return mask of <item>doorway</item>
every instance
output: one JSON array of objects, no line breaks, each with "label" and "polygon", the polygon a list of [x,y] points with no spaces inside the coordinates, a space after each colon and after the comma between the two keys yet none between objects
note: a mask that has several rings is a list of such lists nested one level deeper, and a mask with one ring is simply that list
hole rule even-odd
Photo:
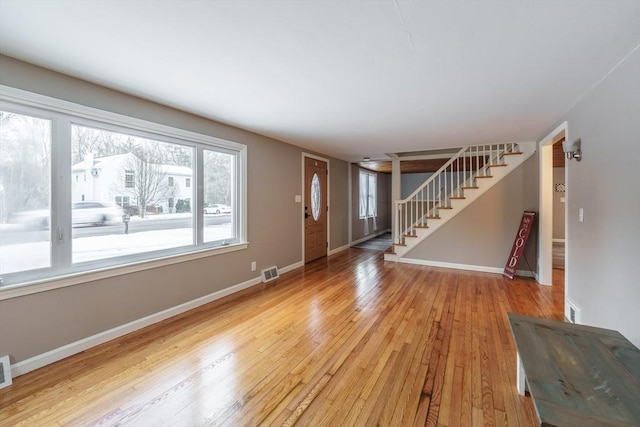
[{"label": "doorway", "polygon": [[303,207],[304,211],[304,262],[307,263],[327,255],[328,245],[328,205],[327,200],[328,192],[327,188],[328,174],[328,162],[317,158],[304,156],[304,203]]},{"label": "doorway", "polygon": [[[563,151],[562,144],[565,140],[564,136],[557,141],[553,143],[553,223],[552,246],[552,269],[564,270],[565,260],[565,229],[566,205],[565,154]],[[553,286],[557,284],[559,275],[554,270],[553,279]],[[561,278],[560,283],[563,283]]]},{"label": "doorway", "polygon": [[[544,285],[554,285],[554,275],[556,284],[563,287],[565,303],[565,317],[568,305],[566,301],[566,291],[568,287],[567,274],[569,266],[567,249],[570,236],[567,229],[567,215],[566,208],[569,198],[569,188],[565,185],[564,202],[564,214],[557,220],[564,221],[564,238],[565,242],[564,253],[564,271],[556,269],[554,273],[553,264],[553,243],[554,207],[553,152],[554,144],[559,143],[565,139],[569,139],[568,130],[568,123],[564,122],[555,129],[539,143],[540,187],[540,198],[539,202],[540,218],[539,228],[540,242],[538,250],[538,263],[539,267],[537,281]],[[567,169],[565,165],[565,183],[567,175]],[[560,275],[562,279],[558,280]]]}]

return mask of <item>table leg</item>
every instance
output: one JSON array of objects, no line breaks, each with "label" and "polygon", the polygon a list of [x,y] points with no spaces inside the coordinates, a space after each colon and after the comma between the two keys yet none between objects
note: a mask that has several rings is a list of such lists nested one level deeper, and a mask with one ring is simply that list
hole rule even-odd
[{"label": "table leg", "polygon": [[520,395],[525,395],[526,387],[526,377],[523,365],[518,351],[517,354],[517,390]]}]

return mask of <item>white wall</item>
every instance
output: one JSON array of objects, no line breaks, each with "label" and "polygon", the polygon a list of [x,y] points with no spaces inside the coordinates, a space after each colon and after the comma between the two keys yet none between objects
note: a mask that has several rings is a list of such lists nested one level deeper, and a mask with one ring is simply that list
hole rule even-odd
[{"label": "white wall", "polygon": [[[582,323],[619,331],[636,345],[640,346],[640,109],[640,47],[634,52],[576,105],[562,120],[568,121],[568,140],[581,138],[583,158],[581,162],[567,161],[568,175],[567,222],[566,239],[567,297],[579,307]],[[578,210],[584,208],[584,222],[578,222]]]}]

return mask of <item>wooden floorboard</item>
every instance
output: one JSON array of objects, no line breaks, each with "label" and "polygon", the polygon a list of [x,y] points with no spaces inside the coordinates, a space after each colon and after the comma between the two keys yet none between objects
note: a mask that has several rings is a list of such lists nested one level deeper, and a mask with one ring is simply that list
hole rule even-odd
[{"label": "wooden floorboard", "polygon": [[531,400],[516,393],[515,349],[506,315],[507,311],[555,319],[563,319],[563,286],[544,287],[527,278],[507,279],[499,275],[384,262],[381,251],[350,249],[283,275],[267,285],[260,285],[151,326],[14,379],[14,385],[0,391],[0,426],[250,426],[265,425],[308,426],[531,426],[537,424]]}]

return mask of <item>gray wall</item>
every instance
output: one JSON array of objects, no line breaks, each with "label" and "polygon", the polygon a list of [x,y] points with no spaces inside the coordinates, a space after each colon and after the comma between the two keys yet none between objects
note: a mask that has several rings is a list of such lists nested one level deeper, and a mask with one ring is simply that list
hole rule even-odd
[{"label": "gray wall", "polygon": [[[568,122],[568,136],[570,140],[581,138],[583,157],[582,162],[568,161],[567,196],[568,221],[566,235],[567,296],[580,310],[582,323],[618,330],[636,345],[640,346],[640,179],[640,48],[636,51],[581,100],[563,119]],[[584,208],[584,223],[578,222],[578,208]]]},{"label": "gray wall", "polygon": [[401,198],[404,199],[406,198],[421,185],[434,173],[402,173],[401,176]]},{"label": "gray wall", "polygon": [[352,206],[352,225],[351,240],[356,241],[368,237],[374,237],[381,232],[391,229],[391,178],[391,174],[377,173],[377,210],[378,216],[375,218],[359,219],[359,173],[360,169],[357,164],[351,164],[352,187],[352,196],[351,200]]},{"label": "gray wall", "polygon": [[[302,261],[302,213],[300,203],[295,203],[295,195],[302,194],[302,150],[297,147],[156,104],[21,62],[5,56],[0,56],[0,84],[142,119],[246,144],[248,148],[248,249],[209,257],[35,294],[0,301],[0,354],[9,354],[15,363],[79,340],[257,277],[258,273],[250,271],[250,261],[256,261],[259,270],[271,265],[285,267]],[[330,158],[330,240],[332,249],[348,245],[347,219],[348,197],[347,183],[348,163]]]},{"label": "gray wall", "polygon": [[[435,232],[431,236],[405,255],[406,258],[478,266],[483,267],[504,268],[524,210],[538,211],[538,157],[536,153],[488,191]],[[519,270],[536,271],[536,232],[534,227],[527,243],[525,254],[528,265],[522,257],[518,266]]]},{"label": "gray wall", "polygon": [[[348,210],[349,192],[348,182],[349,166],[348,162],[332,160],[330,162],[330,200],[329,209],[330,211],[329,250],[338,249],[349,244],[349,214]],[[300,214],[302,217],[302,210]]]},{"label": "gray wall", "polygon": [[565,214],[566,192],[556,192],[555,189],[556,184],[565,184],[565,167],[557,167],[553,169],[553,183],[554,187],[553,192],[553,227],[552,238],[563,240],[565,239]]}]

